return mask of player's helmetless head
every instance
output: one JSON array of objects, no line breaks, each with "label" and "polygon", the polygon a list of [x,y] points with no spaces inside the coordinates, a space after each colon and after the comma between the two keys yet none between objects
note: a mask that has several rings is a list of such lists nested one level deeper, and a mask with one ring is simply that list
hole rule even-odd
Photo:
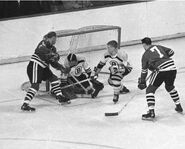
[{"label": "player's helmetless head", "polygon": [[146,37],[141,40],[141,41],[144,49],[147,50],[152,44],[151,38],[147,37]]},{"label": "player's helmetless head", "polygon": [[117,54],[118,50],[118,45],[117,41],[113,40],[112,40],[108,42],[107,45],[107,49],[109,53],[109,54],[113,56]]},{"label": "player's helmetless head", "polygon": [[56,42],[56,37],[57,37],[55,32],[51,31],[53,32],[50,32],[44,36],[44,39],[50,43],[52,45],[54,45]]},{"label": "player's helmetless head", "polygon": [[73,67],[71,66],[76,66],[78,63],[76,55],[72,53],[69,53],[67,57],[67,59],[69,63],[70,66]]}]

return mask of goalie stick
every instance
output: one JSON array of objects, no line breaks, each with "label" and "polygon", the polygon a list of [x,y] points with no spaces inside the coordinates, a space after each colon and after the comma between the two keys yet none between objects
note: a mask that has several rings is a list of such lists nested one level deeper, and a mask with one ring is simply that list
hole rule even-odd
[{"label": "goalie stick", "polygon": [[[71,84],[61,87],[61,89],[65,89],[75,85],[81,83],[88,81],[90,81],[90,79],[89,78],[84,80]],[[21,90],[26,91],[30,88],[31,84],[28,82],[26,82],[21,85]],[[47,92],[49,91],[41,90],[42,91],[38,90],[43,93]]]},{"label": "goalie stick", "polygon": [[[125,104],[123,106],[119,111],[115,112],[105,113],[105,116],[118,116],[123,110],[134,98],[138,93],[138,89],[133,96],[131,96],[130,100]],[[146,81],[152,76],[154,72],[152,72],[146,79]]]},{"label": "goalie stick", "polygon": [[[70,73],[70,75],[76,82],[76,83],[80,85],[87,95],[87,91],[88,93],[87,89],[80,83],[84,83],[82,82],[81,82],[74,76]],[[89,80],[90,79],[85,79],[87,80],[83,82],[85,82]],[[74,84],[73,83],[73,85],[74,85]]]}]

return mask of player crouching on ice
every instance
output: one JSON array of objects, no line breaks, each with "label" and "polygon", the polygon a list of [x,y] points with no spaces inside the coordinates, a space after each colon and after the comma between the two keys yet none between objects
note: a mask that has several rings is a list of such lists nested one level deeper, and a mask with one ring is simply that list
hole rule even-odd
[{"label": "player crouching on ice", "polygon": [[58,54],[54,45],[56,42],[56,33],[54,32],[49,32],[49,33],[45,35],[43,40],[39,43],[36,49],[34,54],[32,55],[28,65],[27,68],[27,74],[29,78],[31,85],[31,86],[28,91],[24,100],[24,102],[22,106],[21,105],[21,110],[26,111],[35,111],[35,108],[29,106],[29,104],[39,89],[39,86],[42,81],[44,81],[49,80],[51,84],[51,88],[59,101],[61,103],[65,102],[66,103],[70,103],[70,100],[63,95],[61,91],[59,79],[53,74],[49,67],[49,64],[56,69],[60,71],[64,71],[64,67],[60,64],[58,62],[60,58],[59,54]]},{"label": "player crouching on ice", "polygon": [[[155,117],[154,106],[155,108],[155,99],[154,95],[156,90],[160,87],[163,82],[165,83],[165,88],[166,90],[170,95],[174,102],[176,106],[175,110],[180,113],[184,112],[183,111],[183,110],[180,103],[178,91],[175,88],[174,83],[176,76],[177,71],[174,62],[171,57],[172,56],[174,55],[174,51],[171,49],[158,45],[152,45],[152,42],[150,38],[146,37],[140,41],[142,41],[143,49],[144,47],[145,51],[142,57],[142,68],[141,75],[138,82],[138,88],[142,90],[146,88],[146,98],[148,106],[149,111],[145,114],[142,115],[142,119],[145,120],[153,120]],[[151,72],[152,70],[152,75],[150,79],[149,84],[150,85],[146,86],[146,82],[145,80],[148,73],[148,68]]]},{"label": "player crouching on ice", "polygon": [[[63,88],[65,89],[62,89],[62,93],[71,99],[77,98],[76,94],[86,94],[91,95],[92,98],[98,97],[97,96],[100,90],[102,90],[104,87],[103,83],[102,83],[97,80],[90,77],[92,72],[86,61],[84,57],[78,56],[72,53],[69,53],[64,62],[64,66],[67,71],[68,69],[68,73],[67,74],[63,73],[61,79],[61,88]],[[72,86],[74,87],[66,88],[64,87],[71,84],[76,84]]]},{"label": "player crouching on ice", "polygon": [[95,71],[95,75],[99,75],[98,74],[106,63],[108,62],[110,66],[109,68],[110,72],[110,75],[108,81],[109,85],[113,86],[114,90],[114,93],[113,102],[116,103],[118,102],[120,92],[121,93],[127,93],[130,91],[124,86],[123,86],[121,82],[124,76],[128,75],[131,72],[132,68],[129,63],[128,60],[128,55],[124,52],[125,53],[120,53],[122,52],[118,51],[118,43],[114,40],[107,42],[107,50],[108,50],[104,55],[103,59],[101,60],[97,66],[97,70]]}]

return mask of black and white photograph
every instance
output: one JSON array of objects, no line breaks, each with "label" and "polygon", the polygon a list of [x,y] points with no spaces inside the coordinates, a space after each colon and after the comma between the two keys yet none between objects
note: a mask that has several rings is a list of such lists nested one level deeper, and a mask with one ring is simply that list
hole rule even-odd
[{"label": "black and white photograph", "polygon": [[185,99],[185,0],[179,0],[56,0],[5,0],[0,2],[0,128],[0,149],[185,149],[185,119],[184,115]]}]

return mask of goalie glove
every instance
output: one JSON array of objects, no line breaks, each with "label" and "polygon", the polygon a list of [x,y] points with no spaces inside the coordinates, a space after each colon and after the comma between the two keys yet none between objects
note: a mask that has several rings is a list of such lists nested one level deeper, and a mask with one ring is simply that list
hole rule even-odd
[{"label": "goalie glove", "polygon": [[138,78],[138,88],[141,90],[145,89],[147,87],[146,82],[146,81],[140,78]]}]

